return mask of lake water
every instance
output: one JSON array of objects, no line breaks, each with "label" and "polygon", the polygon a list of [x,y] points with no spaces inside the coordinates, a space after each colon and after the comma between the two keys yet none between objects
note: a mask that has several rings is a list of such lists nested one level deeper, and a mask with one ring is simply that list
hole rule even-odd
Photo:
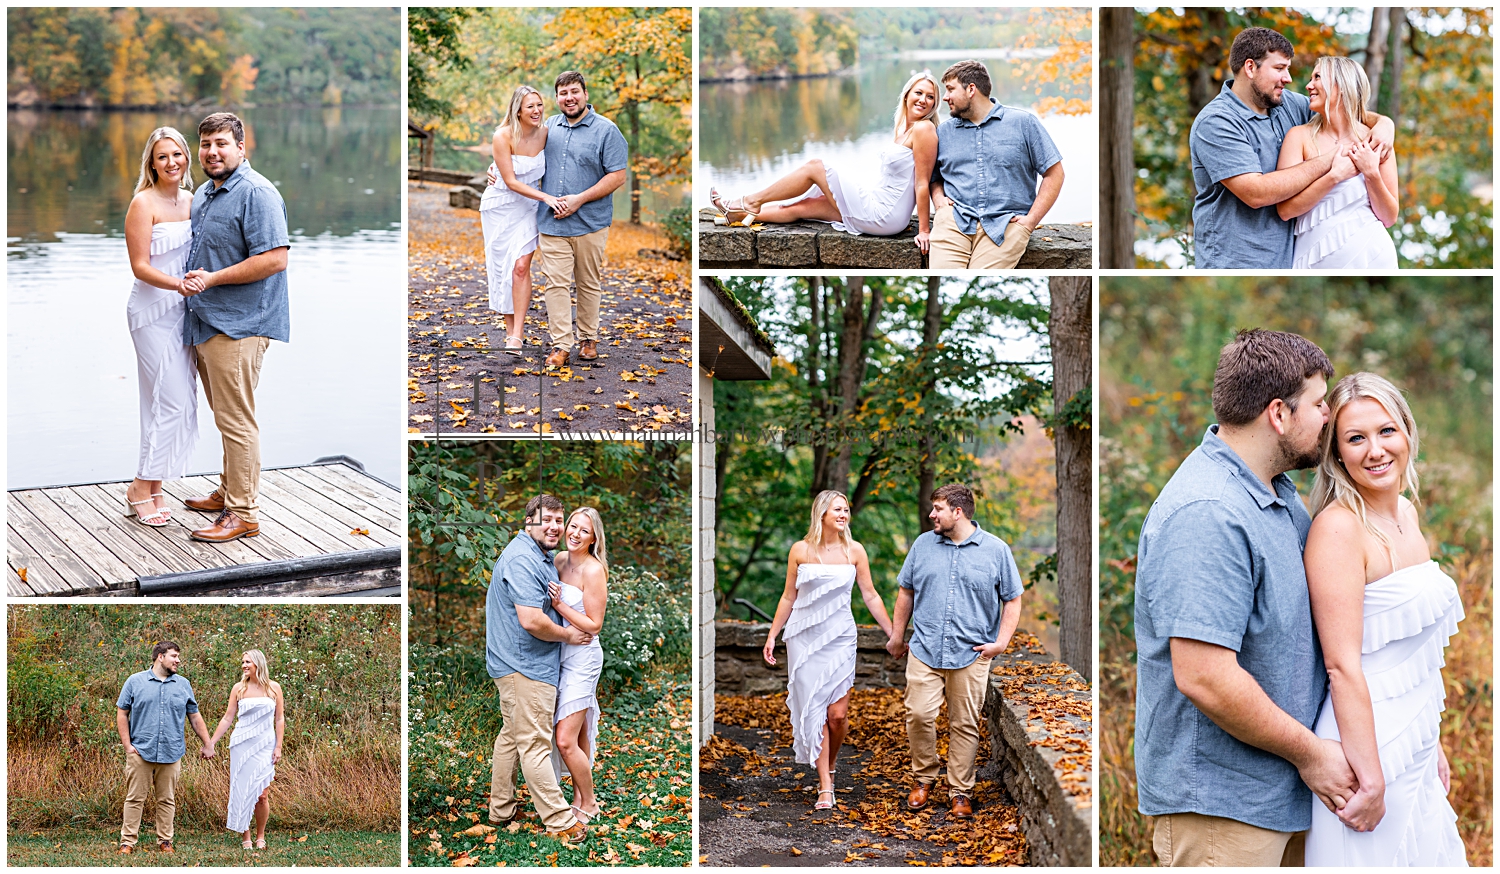
[{"label": "lake water", "polygon": [[[139,434],[136,364],[124,312],[132,282],[123,235],[123,223],[147,134],[158,125],[173,125],[195,142],[197,116],[141,112],[118,113],[13,111],[8,113],[7,338],[7,488],[128,479],[135,473]],[[276,182],[287,203],[292,242],[288,271],[291,305],[291,344],[271,343],[256,395],[264,467],[305,464],[321,456],[342,454],[360,460],[374,476],[399,484],[404,461],[405,248],[400,225],[403,149],[400,111],[393,109],[277,108],[246,109],[248,157],[256,170]],[[199,389],[199,439],[190,472],[212,472],[221,469],[221,440]],[[195,179],[204,180],[193,151]]]},{"label": "lake water", "polygon": [[[739,194],[759,189],[812,157],[874,173],[880,152],[891,140],[893,116],[902,86],[913,72],[927,66],[938,76],[952,62],[976,55],[973,51],[937,52],[921,61],[886,59],[863,61],[856,75],[812,79],[701,84],[699,93],[700,159],[694,178],[694,207],[707,207],[710,186],[728,194]],[[1089,222],[1095,218],[1097,183],[1097,128],[1093,115],[1049,115],[1041,120],[1062,155],[1066,176],[1063,190],[1046,219],[1055,222]],[[1011,61],[985,58],[992,77],[992,97],[1005,104],[1030,108],[1037,96]],[[939,103],[939,121],[948,118],[946,105]],[[1041,96],[1052,96],[1056,91],[1044,90]]]}]

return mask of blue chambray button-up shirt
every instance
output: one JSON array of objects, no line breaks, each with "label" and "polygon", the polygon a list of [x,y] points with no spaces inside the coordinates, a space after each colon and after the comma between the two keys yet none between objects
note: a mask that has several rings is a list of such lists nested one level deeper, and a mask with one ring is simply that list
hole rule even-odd
[{"label": "blue chambray button-up shirt", "polygon": [[966,668],[979,657],[975,646],[994,643],[999,633],[1003,604],[1020,596],[1024,588],[1010,548],[1004,541],[975,525],[975,531],[960,544],[929,529],[916,539],[906,557],[897,580],[900,587],[913,591],[913,635],[909,646],[913,654],[930,668],[948,670]]},{"label": "blue chambray button-up shirt", "polygon": [[517,606],[540,608],[549,619],[560,624],[560,618],[553,607],[547,592],[548,584],[560,580],[551,557],[523,527],[511,540],[495,563],[486,601],[486,658],[488,674],[495,679],[517,672],[531,680],[556,686],[559,680],[561,643],[537,639],[521,626],[516,610]]},{"label": "blue chambray button-up shirt", "polygon": [[[192,240],[187,269],[222,270],[263,252],[289,246],[285,203],[273,183],[251,168],[246,159],[220,187],[208,181],[198,188],[191,205]],[[220,285],[186,299],[187,312],[184,322],[184,340],[189,345],[201,344],[219,333],[236,340],[257,335],[289,343],[289,309],[287,279],[284,270],[256,282],[234,285]]]},{"label": "blue chambray button-up shirt", "polygon": [[1001,245],[1011,217],[1027,215],[1036,198],[1038,178],[1062,158],[1037,116],[1023,110],[1005,106],[991,99],[992,109],[978,124],[953,115],[938,126],[938,153],[931,181],[943,184],[945,195],[953,201],[953,216],[960,231],[972,235],[980,224],[992,241]]},{"label": "blue chambray button-up shirt", "polygon": [[1314,629],[1302,553],[1312,521],[1290,478],[1281,473],[1269,488],[1219,436],[1213,425],[1163,488],[1142,524],[1135,584],[1135,626],[1138,664],[1135,748],[1140,812],[1146,815],[1190,813],[1221,817],[1280,832],[1303,831],[1311,826],[1312,797],[1292,762],[1238,740],[1223,730],[1178,690],[1173,673],[1170,642],[1174,637],[1201,641],[1234,650],[1239,663],[1275,704],[1307,728],[1313,727],[1328,683]]},{"label": "blue chambray button-up shirt", "polygon": [[[613,122],[599,115],[590,104],[586,113],[575,124],[568,124],[563,114],[554,115],[547,120],[548,137],[544,152],[546,171],[539,187],[544,193],[557,197],[582,193],[596,184],[607,174],[627,168],[628,162],[628,147],[624,136]],[[608,228],[613,221],[613,196],[607,196],[583,205],[574,213],[558,220],[545,202],[538,202],[538,232],[543,235],[567,237],[581,236]]]},{"label": "blue chambray button-up shirt", "polygon": [[129,676],[117,701],[117,708],[128,711],[129,732],[131,743],[144,761],[160,764],[176,762],[186,753],[185,726],[187,716],[200,712],[191,685],[185,677],[175,674],[163,680],[150,669]]}]

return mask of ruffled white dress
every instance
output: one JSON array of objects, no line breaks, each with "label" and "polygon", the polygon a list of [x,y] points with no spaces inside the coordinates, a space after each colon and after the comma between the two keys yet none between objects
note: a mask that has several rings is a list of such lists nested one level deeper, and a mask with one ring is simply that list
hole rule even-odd
[{"label": "ruffled white dress", "polygon": [[239,699],[237,720],[230,739],[230,785],[226,827],[233,832],[242,833],[250,827],[253,817],[253,809],[261,793],[272,783],[275,774],[272,758],[275,741],[275,700],[268,697],[251,697]]},{"label": "ruffled white dress", "polygon": [[[1384,817],[1374,830],[1361,833],[1348,828],[1321,804],[1314,801],[1312,825],[1306,841],[1305,863],[1309,866],[1468,866],[1453,811],[1438,775],[1439,724],[1445,701],[1442,674],[1445,647],[1464,615],[1456,585],[1431,561],[1401,569],[1365,587],[1362,665],[1372,700],[1379,756],[1386,784]],[[1340,739],[1330,696],[1325,700],[1314,730],[1320,738]]]},{"label": "ruffled white dress", "polygon": [[1293,269],[1349,269],[1394,270],[1398,268],[1397,254],[1391,235],[1373,211],[1363,175],[1357,175],[1336,185],[1309,212],[1296,219]]},{"label": "ruffled white dress", "polygon": [[[127,303],[127,323],[137,356],[140,423],[140,449],[136,477],[146,480],[181,479],[186,473],[198,436],[196,365],[195,351],[184,343],[183,322],[186,313],[185,298],[175,290],[162,289],[136,279]],[[173,277],[184,276],[192,239],[190,220],[160,223],[153,225],[149,253],[151,266]]]},{"label": "ruffled white dress", "polygon": [[851,595],[855,577],[855,566],[803,563],[798,566],[796,583],[797,597],[783,633],[788,659],[788,706],[793,733],[794,761],[813,765],[821,752],[827,707],[841,698],[852,688],[856,666],[857,631],[851,605]]},{"label": "ruffled white dress", "polygon": [[[587,711],[585,722],[588,739],[589,766],[593,767],[600,710],[596,695],[596,687],[602,671],[604,656],[597,634],[589,645],[579,646],[564,643],[561,648],[559,678],[554,721],[554,725],[575,712]],[[584,596],[582,590],[563,582],[560,587],[564,603],[580,613],[584,613]],[[571,776],[554,743],[552,760],[558,777]],[[566,627],[570,624],[564,618],[562,624]]]},{"label": "ruffled white dress", "polygon": [[[515,311],[512,299],[512,271],[517,260],[538,247],[537,211],[539,202],[509,189],[497,174],[496,183],[486,188],[481,198],[480,214],[485,251],[490,308],[502,314],[511,314]],[[545,151],[535,156],[511,155],[513,171],[518,182],[536,187],[545,172]]]},{"label": "ruffled white dress", "polygon": [[[914,155],[910,148],[893,143],[881,151],[878,171],[871,179],[863,180],[853,172],[842,174],[833,165],[824,165],[829,187],[843,220],[832,223],[834,228],[854,235],[865,234],[888,236],[903,232],[909,227],[915,208],[915,174]],[[815,186],[794,201],[823,196],[821,190]]]}]

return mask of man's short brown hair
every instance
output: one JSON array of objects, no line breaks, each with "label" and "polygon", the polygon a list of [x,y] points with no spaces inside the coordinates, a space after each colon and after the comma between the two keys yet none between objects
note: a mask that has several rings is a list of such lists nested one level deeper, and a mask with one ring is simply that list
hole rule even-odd
[{"label": "man's short brown hair", "polygon": [[230,130],[235,143],[243,143],[245,139],[243,123],[239,117],[230,112],[217,112],[205,117],[200,123],[198,130],[200,139],[211,134]]},{"label": "man's short brown hair", "polygon": [[586,93],[587,89],[585,80],[582,74],[576,71],[568,70],[559,74],[555,80],[554,89],[555,94],[560,91],[562,87],[572,84],[578,84]]},{"label": "man's short brown hair", "polygon": [[162,655],[170,651],[176,651],[180,653],[180,647],[173,641],[168,640],[159,642],[154,648],[152,652],[151,660],[153,664]]},{"label": "man's short brown hair", "polygon": [[984,64],[976,60],[966,60],[955,63],[945,70],[941,79],[945,83],[951,80],[957,80],[961,86],[974,85],[983,96],[989,98],[991,90],[991,81],[987,69]]},{"label": "man's short brown hair", "polygon": [[1333,378],[1334,370],[1327,356],[1316,344],[1297,334],[1263,329],[1241,330],[1232,342],[1223,347],[1215,373],[1212,394],[1213,411],[1221,425],[1238,426],[1247,424],[1259,417],[1273,400],[1281,399],[1294,411],[1307,379],[1319,374],[1329,381]]},{"label": "man's short brown hair", "polygon": [[1269,53],[1280,53],[1289,60],[1293,58],[1295,49],[1289,39],[1277,31],[1261,27],[1252,27],[1241,31],[1233,41],[1230,52],[1230,63],[1233,73],[1238,76],[1247,60],[1263,61]]},{"label": "man's short brown hair", "polygon": [[940,500],[946,503],[949,508],[962,511],[966,519],[973,521],[975,510],[975,505],[973,493],[965,484],[953,483],[936,488],[931,496],[931,500],[935,503]]},{"label": "man's short brown hair", "polygon": [[560,499],[552,495],[543,493],[532,498],[525,507],[525,519],[528,523],[540,522],[540,510],[548,510],[560,513],[564,512],[564,506]]}]

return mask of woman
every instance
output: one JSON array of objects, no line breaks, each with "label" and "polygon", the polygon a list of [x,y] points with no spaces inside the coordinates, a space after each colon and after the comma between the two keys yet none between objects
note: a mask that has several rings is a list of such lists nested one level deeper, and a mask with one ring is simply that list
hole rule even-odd
[{"label": "woman", "polygon": [[562,644],[554,730],[556,753],[553,760],[558,777],[571,776],[574,786],[573,813],[579,822],[586,824],[601,813],[592,778],[599,715],[596,688],[603,664],[603,651],[598,639],[606,608],[608,567],[602,521],[596,509],[584,506],[571,513],[565,533],[567,550],[556,555],[555,562],[560,582],[548,586],[553,605],[566,626],[574,626],[595,637],[585,646]]},{"label": "woman", "polygon": [[490,183],[481,197],[480,214],[485,247],[490,309],[503,314],[507,333],[502,350],[510,355],[522,354],[524,321],[531,302],[531,263],[538,241],[535,200],[552,204],[553,199],[533,186],[544,176],[547,129],[543,122],[544,101],[538,90],[523,84],[514,91],[505,120],[494,132],[492,143],[493,166]]},{"label": "woman", "polygon": [[185,288],[183,277],[192,239],[190,212],[193,189],[190,152],[182,134],[169,126],[152,131],[143,152],[139,178],[125,218],[126,246],[135,281],[127,305],[127,320],[137,357],[141,434],[137,473],[126,492],[126,515],[150,527],[163,527],[171,518],[162,489],[163,480],[184,477],[197,440],[197,394],[195,353],[184,341],[182,324],[186,310],[184,291],[199,291],[197,287]]},{"label": "woman", "polygon": [[1329,678],[1329,690],[1314,729],[1318,737],[1339,740],[1359,785],[1339,817],[1317,802],[1306,844],[1306,864],[1350,866],[1465,865],[1464,850],[1448,800],[1450,770],[1438,736],[1444,703],[1443,652],[1464,613],[1456,586],[1431,559],[1416,513],[1418,434],[1409,408],[1398,389],[1382,377],[1358,372],[1342,379],[1334,388],[1312,500],[1314,519],[1305,548],[1305,562],[1314,619]]},{"label": "woman", "polygon": [[1370,141],[1370,130],[1363,122],[1371,88],[1361,65],[1346,57],[1324,57],[1317,59],[1307,91],[1313,116],[1309,123],[1291,128],[1283,141],[1277,169],[1285,169],[1329,152],[1339,152],[1329,175],[1337,183],[1319,197],[1317,183],[1276,206],[1282,220],[1296,219],[1293,269],[1360,268],[1395,270],[1398,266],[1395,245],[1386,229],[1395,222],[1398,212],[1397,168],[1393,150],[1381,161],[1379,147]]},{"label": "woman", "polygon": [[275,776],[274,766],[281,760],[285,720],[283,695],[279,684],[269,679],[266,658],[260,650],[249,650],[242,655],[240,681],[233,687],[225,713],[210,740],[213,747],[234,723],[234,732],[230,740],[230,785],[226,828],[242,834],[244,850],[252,849],[250,824],[253,815],[255,830],[254,849],[265,849],[265,831],[269,815],[269,788]]},{"label": "woman", "polygon": [[815,158],[760,191],[738,198],[725,199],[711,189],[712,203],[734,223],[786,223],[809,218],[833,223],[835,228],[852,234],[895,235],[907,230],[915,206],[920,227],[914,243],[924,253],[929,251],[931,204],[929,194],[929,181],[937,156],[936,112],[938,85],[932,72],[924,70],[912,76],[904,86],[895,112],[892,143],[881,152],[880,165],[867,187],[861,184],[866,174],[851,172],[845,174]]},{"label": "woman", "polygon": [[888,637],[891,632],[891,621],[871,578],[866,550],[849,536],[850,506],[845,494],[825,489],[814,499],[808,533],[790,549],[786,583],[762,651],[768,665],[777,664],[773,654],[776,636],[784,627],[788,661],[788,694],[795,762],[817,766],[820,788],[814,809],[830,809],[836,805],[833,776],[837,757],[848,728],[848,697],[855,675],[857,632],[851,606],[851,591],[856,580],[869,612]]}]

